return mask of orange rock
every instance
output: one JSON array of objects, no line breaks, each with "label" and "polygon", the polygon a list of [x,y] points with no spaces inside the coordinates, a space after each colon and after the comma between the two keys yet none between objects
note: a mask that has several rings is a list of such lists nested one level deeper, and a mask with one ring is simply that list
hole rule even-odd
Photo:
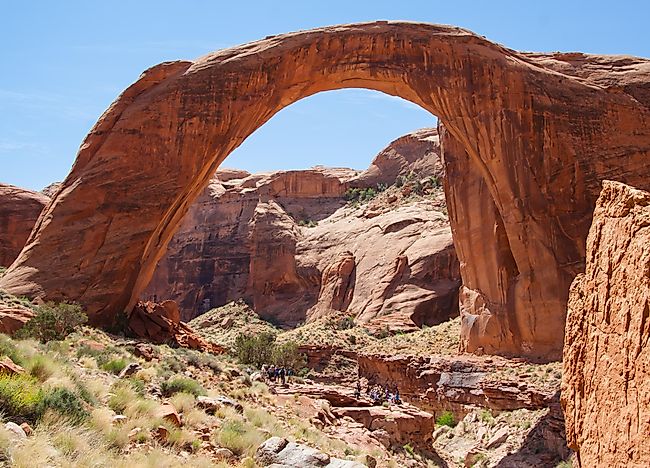
[{"label": "orange rock", "polygon": [[128,319],[128,333],[136,337],[145,339],[158,344],[172,344],[183,347],[218,354],[223,353],[226,349],[208,341],[197,335],[186,323],[174,321],[179,317],[178,309],[173,301],[166,301],[161,304],[150,302],[139,302],[133,310]]},{"label": "orange rock", "polygon": [[485,256],[467,253],[468,241],[462,242],[461,264],[474,257],[492,273],[464,290],[463,303],[472,305],[464,315],[464,348],[470,350],[489,344],[488,352],[554,359],[561,356],[568,290],[574,276],[584,269],[586,237],[602,180],[611,177],[642,189],[650,189],[650,102],[648,61],[634,57],[520,53],[491,42],[467,30],[455,27],[390,21],[329,27],[277,36],[213,53],[193,61],[167,62],[151,68],[120,95],[85,138],[71,172],[44,213],[25,249],[0,280],[0,288],[18,296],[56,300],[74,300],[86,306],[92,324],[111,325],[123,311],[133,309],[181,220],[227,155],[269,118],[288,105],[314,93],[348,87],[364,87],[406,98],[436,115],[464,151],[445,163],[454,195],[447,191],[451,213],[470,203],[487,207],[465,223],[453,214],[452,227],[458,240],[478,235]]},{"label": "orange rock", "polygon": [[181,418],[176,409],[172,404],[168,403],[162,405],[158,410],[157,415],[158,417],[163,419],[178,427],[182,426]]},{"label": "orange rock", "polygon": [[33,433],[33,430],[29,424],[25,422],[23,422],[20,426],[28,437],[29,436]]},{"label": "orange rock", "polygon": [[3,373],[13,375],[18,374],[22,374],[26,371],[22,367],[17,364],[15,364],[11,358],[5,355],[0,361],[0,373]]},{"label": "orange rock", "polygon": [[19,255],[44,207],[49,203],[50,199],[41,193],[35,192],[0,183],[0,266],[8,267]]},{"label": "orange rock", "polygon": [[618,183],[606,181],[597,204],[587,243],[587,262],[585,274],[578,275],[572,285],[568,306],[562,394],[568,443],[579,455],[575,463],[581,467],[650,466],[650,319],[650,193]]}]

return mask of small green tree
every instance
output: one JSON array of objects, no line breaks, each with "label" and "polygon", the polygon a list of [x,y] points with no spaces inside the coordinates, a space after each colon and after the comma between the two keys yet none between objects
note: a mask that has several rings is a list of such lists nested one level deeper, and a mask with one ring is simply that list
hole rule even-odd
[{"label": "small green tree", "polygon": [[275,334],[268,332],[253,336],[242,334],[238,335],[235,342],[235,354],[238,360],[243,364],[248,364],[260,367],[264,364],[271,362],[272,355],[276,338]]},{"label": "small green tree", "polygon": [[44,343],[54,340],[63,340],[71,333],[75,331],[82,325],[87,322],[88,318],[79,305],[65,302],[57,303],[49,302],[38,307],[35,316],[28,322],[16,333],[16,337],[21,338],[34,338]]},{"label": "small green tree", "polygon": [[306,358],[304,354],[300,353],[298,349],[299,346],[296,342],[291,341],[281,344],[276,344],[273,348],[271,355],[271,362],[277,366],[281,366],[296,370],[300,370],[306,366]]}]

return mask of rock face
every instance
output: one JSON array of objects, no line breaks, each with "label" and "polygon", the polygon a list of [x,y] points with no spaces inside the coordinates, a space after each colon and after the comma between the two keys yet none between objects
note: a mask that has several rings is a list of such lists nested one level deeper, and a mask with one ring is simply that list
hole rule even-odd
[{"label": "rock face", "polygon": [[618,183],[606,181],[598,201],[587,243],[587,261],[585,273],[577,276],[571,287],[568,309],[562,395],[569,446],[578,452],[578,463],[581,467],[604,466],[642,467],[650,465],[650,342],[650,193]]},{"label": "rock face", "polygon": [[7,267],[13,263],[25,244],[43,208],[49,203],[50,199],[43,194],[23,189],[10,185],[0,184],[0,266]]},{"label": "rock face", "polygon": [[[291,103],[318,92],[349,87],[363,87],[402,97],[437,115],[462,151],[444,162],[459,175],[449,179],[450,212],[471,199],[476,204],[492,202],[495,210],[478,214],[492,232],[484,241],[500,254],[498,268],[506,277],[484,275],[466,290],[464,304],[473,304],[466,315],[464,348],[545,359],[560,357],[570,281],[584,268],[585,243],[601,180],[614,178],[642,189],[650,189],[650,61],[633,57],[518,53],[460,28],[403,22],[379,22],[323,28],[271,37],[264,40],[216,52],[193,61],[166,62],[148,70],[113,103],[84,140],[75,163],[22,252],[0,282],[0,287],[18,296],[77,301],[86,306],[93,323],[104,326],[136,304],[181,220],[227,155],[274,114]],[[452,217],[456,235],[462,240],[470,235],[458,217]],[[498,302],[485,292],[502,279],[509,280],[497,288]],[[465,187],[458,178],[473,181]]]},{"label": "rock face", "polygon": [[374,187],[379,184],[392,185],[398,177],[407,177],[411,174],[416,174],[420,176],[434,176],[442,179],[444,170],[440,156],[440,145],[437,129],[425,128],[400,137],[392,142],[376,156],[367,170],[362,173],[351,182],[352,187]]},{"label": "rock face", "polygon": [[207,341],[198,335],[186,324],[180,321],[180,313],[177,305],[172,301],[168,300],[159,304],[152,302],[139,302],[129,315],[127,332],[136,337],[160,344],[166,344],[213,353],[223,353],[225,349],[213,343]]},{"label": "rock face", "polygon": [[220,170],[190,211],[159,264],[144,297],[152,300],[171,299],[179,303],[186,321],[207,310],[244,297],[260,316],[275,323],[289,326],[343,310],[365,322],[380,318],[377,326],[404,329],[436,324],[457,314],[457,292],[460,284],[459,269],[446,216],[441,211],[444,204],[441,193],[435,192],[435,200],[418,199],[407,203],[400,194],[382,197],[360,208],[347,205],[344,195],[349,187],[374,187],[378,184],[392,185],[400,174],[417,173],[420,178],[433,176],[443,178],[436,129],[424,129],[394,141],[375,158],[369,170],[359,174],[354,170],[317,168],[309,170],[250,175],[241,179],[229,178],[226,182]]}]

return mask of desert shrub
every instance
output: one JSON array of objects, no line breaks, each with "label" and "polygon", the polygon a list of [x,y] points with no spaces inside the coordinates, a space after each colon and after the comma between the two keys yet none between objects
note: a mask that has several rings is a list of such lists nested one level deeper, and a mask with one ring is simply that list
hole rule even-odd
[{"label": "desert shrub", "polygon": [[2,266],[0,266],[0,277],[2,277],[5,273],[7,270],[7,268]]},{"label": "desert shrub", "polygon": [[46,356],[42,355],[37,355],[28,361],[27,368],[29,374],[36,378],[40,381],[43,382],[53,375],[57,369],[57,364],[53,360]]},{"label": "desert shrub", "polygon": [[39,413],[42,414],[46,411],[51,410],[73,423],[78,424],[86,420],[90,416],[84,407],[82,399],[69,389],[62,387],[56,387],[45,393],[44,397],[40,403]]},{"label": "desert shrub", "polygon": [[456,426],[456,422],[453,414],[449,411],[444,411],[436,420],[436,424],[439,426],[443,426],[454,427]]},{"label": "desert shrub", "polygon": [[271,362],[271,358],[276,338],[273,333],[262,333],[252,336],[244,334],[238,335],[235,342],[235,354],[238,360],[243,364],[248,364],[260,367],[264,364]]},{"label": "desert shrub", "polygon": [[188,378],[173,378],[166,381],[161,384],[161,390],[164,395],[168,397],[181,392],[188,393],[197,396],[206,394],[205,389],[195,380]]},{"label": "desert shrub", "polygon": [[414,448],[409,444],[407,444],[403,446],[404,450],[412,457],[416,456],[415,455],[415,451]]},{"label": "desert shrub", "polygon": [[220,446],[227,448],[235,454],[239,456],[252,454],[257,447],[265,440],[265,436],[254,427],[245,423],[240,420],[226,420],[217,434],[217,440]]},{"label": "desert shrub", "polygon": [[380,193],[386,190],[387,190],[388,186],[387,184],[383,183],[377,183],[376,188],[377,193]]},{"label": "desert shrub", "polygon": [[2,374],[0,377],[0,411],[9,417],[20,422],[28,421],[33,422],[37,420],[41,415],[44,393],[38,380],[31,376],[25,375],[12,375]]},{"label": "desert shrub", "polygon": [[337,321],[336,326],[337,329],[341,330],[345,330],[354,328],[356,325],[353,317],[351,316],[346,316]]},{"label": "desert shrub", "polygon": [[63,340],[71,333],[75,331],[82,325],[87,322],[88,318],[79,305],[64,302],[57,304],[49,302],[38,307],[35,316],[20,329],[15,335],[20,338],[34,338],[44,343],[54,340]]},{"label": "desert shrub", "polygon": [[126,367],[128,363],[125,359],[121,358],[116,358],[102,364],[101,368],[106,371],[117,375]]},{"label": "desert shrub", "polygon": [[111,391],[112,394],[108,402],[108,407],[118,414],[123,414],[125,410],[130,403],[138,398],[137,394],[131,386],[126,382],[119,382],[112,386]]},{"label": "desert shrub", "polygon": [[297,343],[291,341],[281,344],[276,344],[273,348],[271,354],[271,362],[277,366],[282,366],[286,368],[297,370],[304,368],[306,365],[306,359],[305,355],[299,352]]},{"label": "desert shrub", "polygon": [[0,356],[8,356],[15,363],[21,365],[21,366],[25,364],[25,357],[20,351],[17,347],[15,342],[8,336],[0,333]]},{"label": "desert shrub", "polygon": [[307,219],[303,220],[299,220],[298,225],[310,228],[316,227],[318,224],[318,222],[310,219]]},{"label": "desert shrub", "polygon": [[442,186],[442,183],[440,179],[436,176],[430,176],[428,180],[429,184],[434,188],[438,188]]}]

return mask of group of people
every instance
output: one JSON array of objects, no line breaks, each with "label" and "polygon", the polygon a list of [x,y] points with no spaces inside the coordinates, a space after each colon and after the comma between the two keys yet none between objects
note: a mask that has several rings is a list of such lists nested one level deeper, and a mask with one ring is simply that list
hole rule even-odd
[{"label": "group of people", "polygon": [[[396,385],[392,391],[387,384],[383,387],[378,384],[372,384],[368,381],[366,392],[367,396],[372,400],[374,405],[379,405],[385,402],[396,404],[400,404],[402,403],[398,387]],[[357,379],[355,394],[355,398],[360,398],[362,389],[361,388],[361,381]]]},{"label": "group of people", "polygon": [[269,365],[263,364],[261,370],[262,375],[268,382],[279,383],[285,386],[287,379],[293,375],[293,370],[289,368],[282,366]]}]

